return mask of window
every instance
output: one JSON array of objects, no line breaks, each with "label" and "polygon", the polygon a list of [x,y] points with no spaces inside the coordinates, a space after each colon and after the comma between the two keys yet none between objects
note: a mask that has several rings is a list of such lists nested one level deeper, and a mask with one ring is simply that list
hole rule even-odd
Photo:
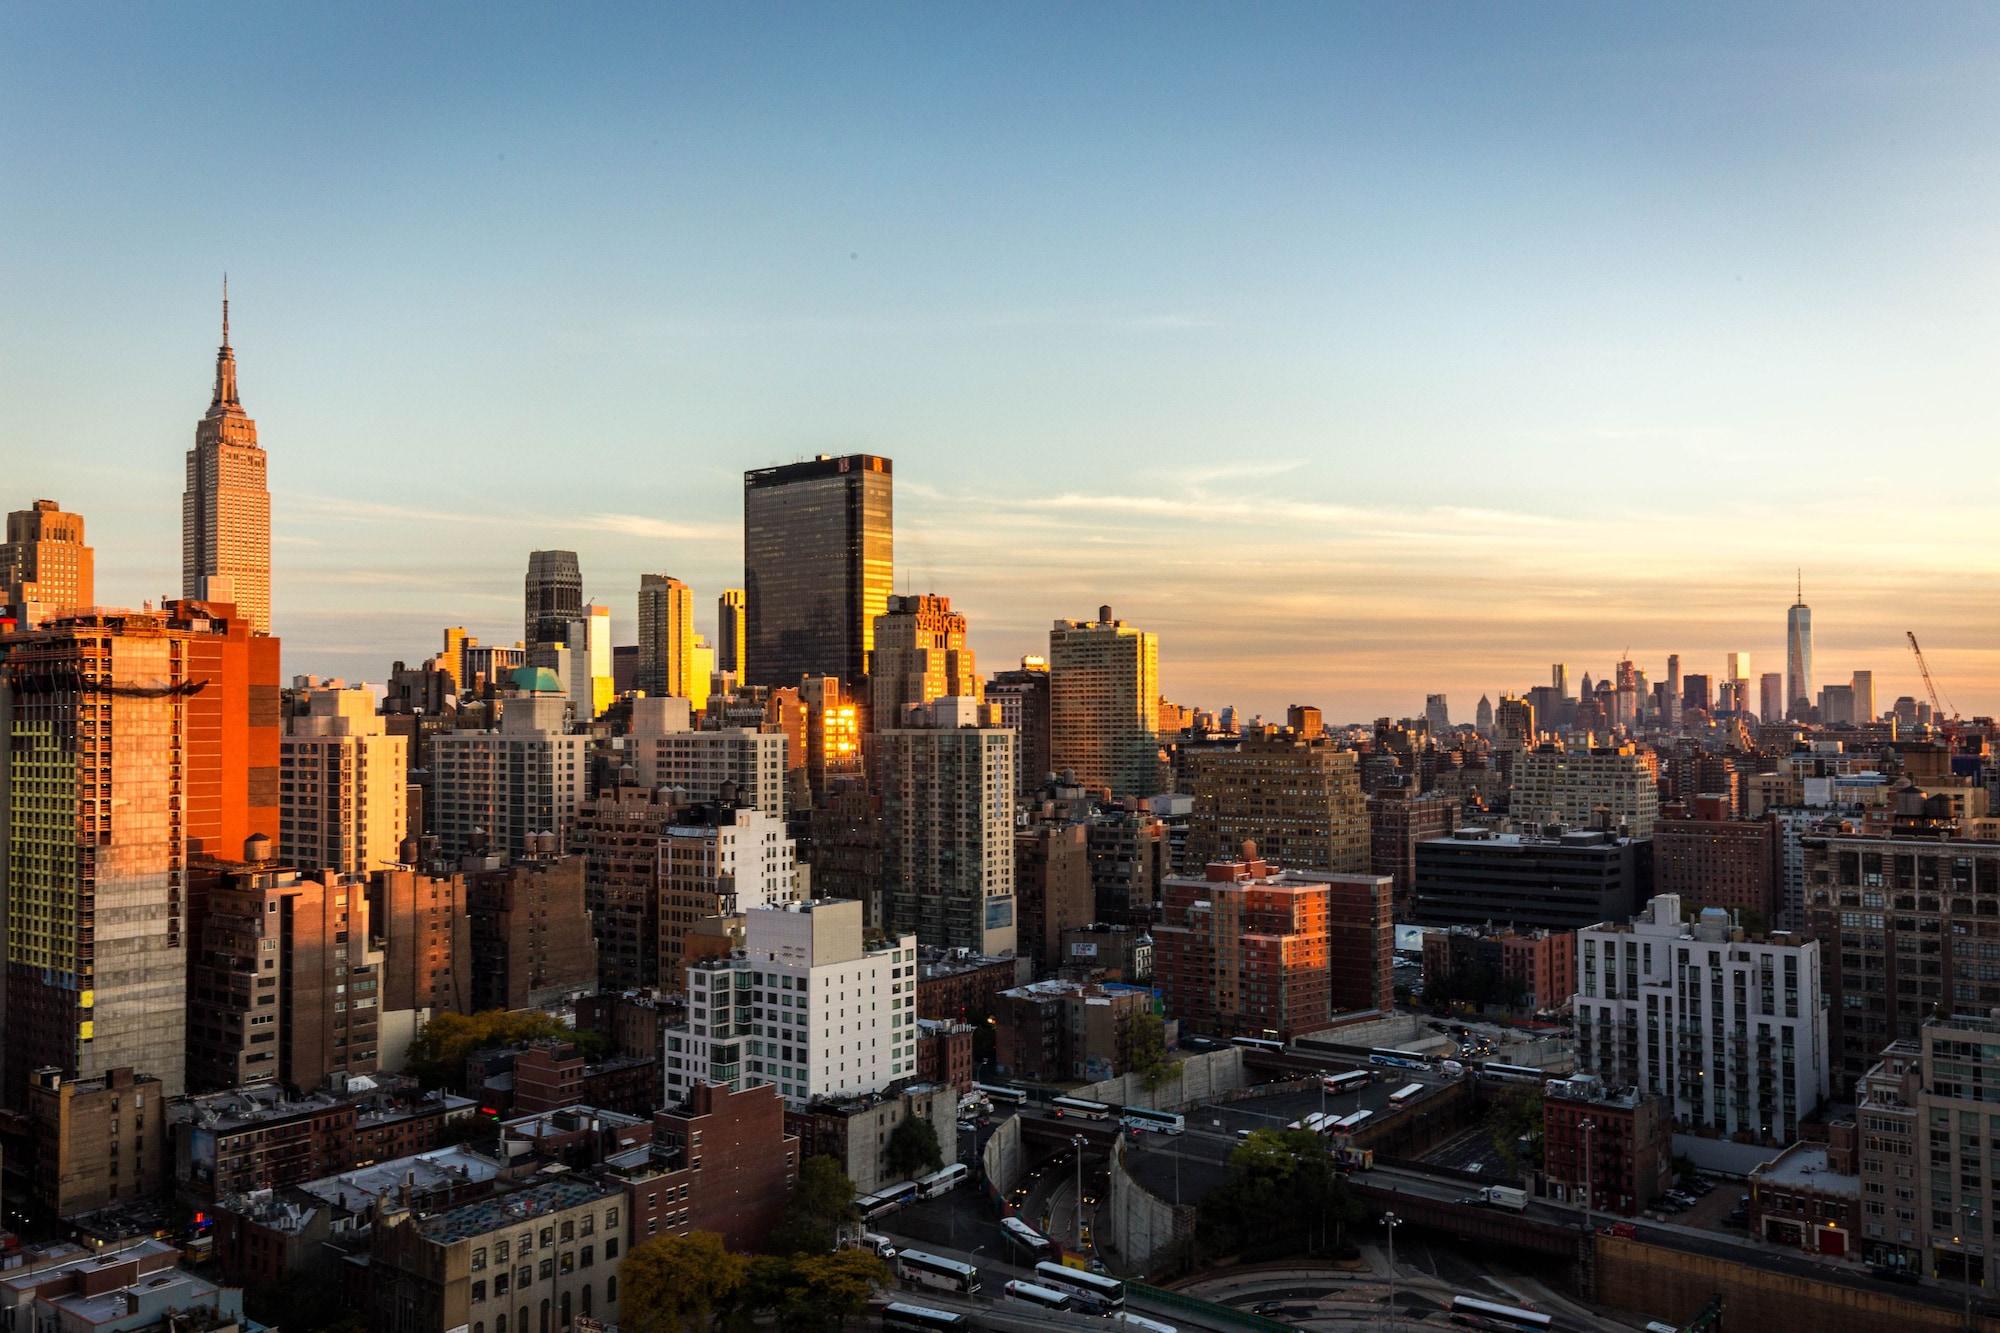
[{"label": "window", "polygon": [[483,1302],[486,1298],[487,1283],[483,1280],[471,1282],[470,1293],[470,1300],[475,1303]]},{"label": "window", "polygon": [[617,1258],[620,1243],[616,1237],[606,1239],[604,1246],[605,1257],[607,1261]]},{"label": "window", "polygon": [[483,1271],[487,1266],[487,1251],[483,1248],[473,1250],[471,1258],[471,1270],[475,1272]]}]

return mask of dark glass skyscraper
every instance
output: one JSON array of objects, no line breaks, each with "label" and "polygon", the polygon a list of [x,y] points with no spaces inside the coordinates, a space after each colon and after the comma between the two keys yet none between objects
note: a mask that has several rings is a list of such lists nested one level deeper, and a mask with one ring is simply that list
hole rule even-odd
[{"label": "dark glass skyscraper", "polygon": [[580,564],[576,552],[560,550],[531,551],[525,586],[524,643],[568,643],[570,626],[583,620]]},{"label": "dark glass skyscraper", "polygon": [[865,678],[875,617],[885,611],[893,579],[893,489],[891,460],[873,455],[821,456],[811,461],[745,472],[744,537],[748,681],[757,685],[796,686],[803,675],[836,676],[854,686]]}]

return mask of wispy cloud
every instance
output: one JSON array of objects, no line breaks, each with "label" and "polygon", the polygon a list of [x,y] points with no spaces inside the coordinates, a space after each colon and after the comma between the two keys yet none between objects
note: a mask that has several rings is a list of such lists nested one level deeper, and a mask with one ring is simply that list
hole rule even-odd
[{"label": "wispy cloud", "polygon": [[647,516],[617,513],[597,513],[584,518],[583,525],[593,530],[624,536],[659,540],[724,541],[741,536],[741,526],[733,524],[674,521]]}]

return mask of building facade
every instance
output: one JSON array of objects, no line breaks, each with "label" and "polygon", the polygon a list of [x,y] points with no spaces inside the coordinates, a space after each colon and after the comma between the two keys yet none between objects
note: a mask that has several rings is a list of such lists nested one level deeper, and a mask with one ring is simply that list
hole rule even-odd
[{"label": "building facade", "polygon": [[589,791],[588,737],[567,731],[567,700],[548,673],[525,667],[515,677],[524,686],[506,698],[498,730],[458,730],[439,733],[432,740],[433,774],[430,824],[446,858],[492,850],[511,856],[528,855],[532,840],[546,831],[566,846],[573,834],[576,812]]},{"label": "building facade", "polygon": [[1203,878],[1171,877],[1165,881],[1165,919],[1155,930],[1155,983],[1170,1017],[1179,1018],[1189,1029],[1211,1035],[1267,1037],[1282,1040],[1325,1028],[1330,1021],[1329,877],[1277,869],[1260,860],[1250,848],[1242,860],[1209,864]]},{"label": "building facade", "polygon": [[753,806],[780,819],[786,814],[787,737],[781,732],[738,727],[697,730],[691,729],[687,701],[663,696],[633,700],[629,746],[634,774],[639,786],[675,791],[684,803],[730,801]]},{"label": "building facade", "polygon": [[1754,938],[1733,927],[1720,909],[1705,909],[1694,922],[1683,922],[1680,899],[1660,894],[1630,923],[1608,923],[1579,933],[1578,989],[1574,1013],[1578,1070],[1667,1099],[1678,1124],[1693,1131],[1786,1145],[1796,1139],[1800,1125],[1828,1096],[1830,1053],[1820,942],[1778,932]]},{"label": "building facade", "polygon": [[561,550],[531,551],[524,583],[524,624],[523,645],[530,646],[543,643],[564,644],[570,641],[571,627],[582,619],[582,579],[577,552]]},{"label": "building facade", "polygon": [[720,1083],[738,1089],[773,1083],[788,1105],[801,1106],[818,1099],[871,1093],[916,1072],[916,939],[910,934],[872,947],[864,938],[861,903],[848,900],[818,900],[747,912],[743,951],[730,957],[705,959],[687,968],[687,1021],[666,1033],[665,1100],[676,1103],[701,1083]]},{"label": "building facade", "polygon": [[875,732],[873,782],[879,799],[884,841],[883,894],[886,927],[893,932],[914,934],[925,946],[968,949],[985,955],[1011,952],[1018,946],[1012,818],[1015,796],[1013,733],[997,727],[978,725],[983,708],[970,699],[938,699],[915,711],[911,720],[924,724]]},{"label": "building facade", "polygon": [[1673,1186],[1672,1116],[1664,1100],[1629,1087],[1612,1087],[1588,1075],[1546,1083],[1543,1101],[1543,1171],[1551,1197],[1580,1204],[1587,1198],[1592,1209],[1629,1216],[1639,1214]]},{"label": "building facade", "polygon": [[1481,926],[1489,924],[1524,929],[1579,930],[1604,920],[1628,918],[1646,898],[1651,885],[1651,840],[1618,837],[1604,832],[1569,832],[1554,839],[1463,828],[1447,838],[1427,840],[1416,847],[1415,915],[1424,924]]},{"label": "building facade", "polygon": [[893,584],[893,476],[891,460],[873,455],[820,456],[810,461],[744,473],[744,551],[748,683],[775,686],[794,685],[803,676],[832,675],[855,687],[865,679],[876,619],[885,611]]},{"label": "building facade", "polygon": [[1108,790],[1114,795],[1150,796],[1159,790],[1158,637],[1114,619],[1106,605],[1096,621],[1056,620],[1050,634],[1050,769],[1070,774],[1086,787]]},{"label": "building facade", "polygon": [[31,509],[11,512],[6,519],[5,542],[0,545],[0,618],[13,618],[19,628],[32,629],[57,616],[95,606],[93,549],[85,543],[85,526],[82,516],[63,512],[55,500],[37,499]]},{"label": "building facade", "polygon": [[256,424],[242,408],[238,391],[236,359],[229,341],[228,299],[225,286],[222,333],[211,405],[197,425],[195,446],[187,454],[182,521],[182,597],[187,600],[228,603],[237,607],[255,633],[269,633],[271,624],[271,562],[270,507],[265,454],[259,445]]},{"label": "building facade", "polygon": [[1264,857],[1289,869],[1334,874],[1361,874],[1370,868],[1371,825],[1356,753],[1343,749],[1330,737],[1283,730],[1246,735],[1239,746],[1206,748],[1189,762],[1194,801],[1186,854],[1200,864],[1221,858],[1246,840],[1255,841]]},{"label": "building facade", "polygon": [[691,697],[695,639],[692,589],[678,579],[658,572],[641,575],[637,609],[638,649],[635,687],[652,695]]},{"label": "building facade", "polygon": [[1610,828],[1637,837],[1649,836],[1658,817],[1658,762],[1653,753],[1630,744],[1571,751],[1554,746],[1542,746],[1522,753],[1514,764],[1508,809],[1517,826],[1560,824],[1572,829]]},{"label": "building facade", "polygon": [[943,697],[981,698],[983,686],[975,670],[974,656],[966,641],[966,618],[952,609],[948,597],[924,594],[903,596],[890,595],[885,612],[876,617],[870,658],[871,724],[876,729],[901,727],[906,710]]},{"label": "building facade", "polygon": [[302,692],[301,710],[290,717],[280,746],[278,855],[292,864],[312,870],[331,869],[345,875],[363,875],[398,862],[408,829],[407,777],[409,740],[388,733],[366,688],[318,687]]}]

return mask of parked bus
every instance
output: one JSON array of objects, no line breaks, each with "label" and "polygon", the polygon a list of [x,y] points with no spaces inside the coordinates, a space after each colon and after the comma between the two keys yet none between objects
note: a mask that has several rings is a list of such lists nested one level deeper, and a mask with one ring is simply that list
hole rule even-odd
[{"label": "parked bus", "polygon": [[1121,1311],[1111,1317],[1112,1321],[1130,1328],[1142,1330],[1146,1333],[1177,1333],[1175,1326],[1134,1314],[1128,1311]]},{"label": "parked bus", "polygon": [[920,1178],[916,1184],[920,1196],[927,1199],[937,1197],[948,1192],[966,1179],[969,1173],[968,1167],[962,1163],[954,1163],[935,1172]]},{"label": "parked bus", "polygon": [[945,1311],[899,1302],[891,1302],[883,1308],[881,1322],[883,1329],[936,1330],[955,1330],[968,1329],[974,1326],[970,1317],[964,1313]]},{"label": "parked bus", "polygon": [[869,1222],[893,1212],[913,1201],[918,1197],[917,1185],[913,1182],[901,1182],[855,1200],[855,1207],[863,1222]]},{"label": "parked bus", "polygon": [[1359,1110],[1336,1122],[1336,1130],[1350,1134],[1372,1117],[1373,1112],[1366,1110]]},{"label": "parked bus", "polygon": [[1282,1053],[1284,1049],[1284,1042],[1274,1039],[1247,1037],[1235,1037],[1230,1039],[1233,1045],[1276,1053]]},{"label": "parked bus", "polygon": [[1122,1107],[1122,1117],[1128,1124],[1172,1135],[1183,1134],[1185,1127],[1184,1114],[1134,1106]]},{"label": "parked bus", "polygon": [[965,1294],[975,1294],[981,1289],[977,1271],[973,1266],[916,1250],[903,1249],[894,1262],[898,1276],[907,1282]]},{"label": "parked bus", "polygon": [[1022,1252],[1026,1262],[1031,1264],[1059,1257],[1059,1253],[1054,1243],[1018,1217],[1002,1218],[1001,1225],[1006,1239],[1018,1250]]},{"label": "parked bus", "polygon": [[1467,1296],[1456,1296],[1452,1303],[1452,1315],[1456,1321],[1483,1328],[1541,1330],[1548,1329],[1553,1321],[1550,1315],[1490,1302]]},{"label": "parked bus", "polygon": [[1428,1069],[1431,1063],[1428,1058],[1416,1053],[1384,1048],[1376,1048],[1370,1050],[1368,1058],[1371,1064],[1390,1067],[1416,1069]]},{"label": "parked bus", "polygon": [[1424,1092],[1426,1085],[1418,1082],[1407,1083],[1389,1096],[1391,1106],[1400,1106],[1406,1104]]},{"label": "parked bus", "polygon": [[1499,1081],[1529,1083],[1544,1083],[1549,1077],[1546,1071],[1532,1067],[1517,1066],[1491,1061],[1478,1064],[1479,1076]]},{"label": "parked bus", "polygon": [[1096,1120],[1108,1119],[1114,1109],[1108,1104],[1068,1097],[1056,1097],[1049,1103],[1055,1108],[1058,1114]]},{"label": "parked bus", "polygon": [[1020,1280],[1010,1280],[1005,1285],[1004,1298],[1044,1309],[1067,1312],[1075,1308],[1075,1300],[1068,1294],[1046,1287]]},{"label": "parked bus", "polygon": [[1036,1282],[1072,1296],[1080,1307],[1101,1315],[1122,1311],[1125,1303],[1125,1290],[1123,1281],[1057,1263],[1044,1261],[1035,1267]]},{"label": "parked bus", "polygon": [[1373,1074],[1365,1070],[1353,1070],[1322,1076],[1322,1087],[1327,1093],[1336,1095],[1359,1091],[1373,1082]]},{"label": "parked bus", "polygon": [[973,1090],[982,1095],[990,1102],[997,1106],[1007,1106],[1018,1107],[1024,1104],[1028,1098],[1025,1090],[1013,1086],[973,1083]]},{"label": "parked bus", "polygon": [[1324,1132],[1329,1123],[1337,1119],[1329,1113],[1316,1112],[1306,1116],[1299,1124],[1299,1128],[1316,1134]]}]

